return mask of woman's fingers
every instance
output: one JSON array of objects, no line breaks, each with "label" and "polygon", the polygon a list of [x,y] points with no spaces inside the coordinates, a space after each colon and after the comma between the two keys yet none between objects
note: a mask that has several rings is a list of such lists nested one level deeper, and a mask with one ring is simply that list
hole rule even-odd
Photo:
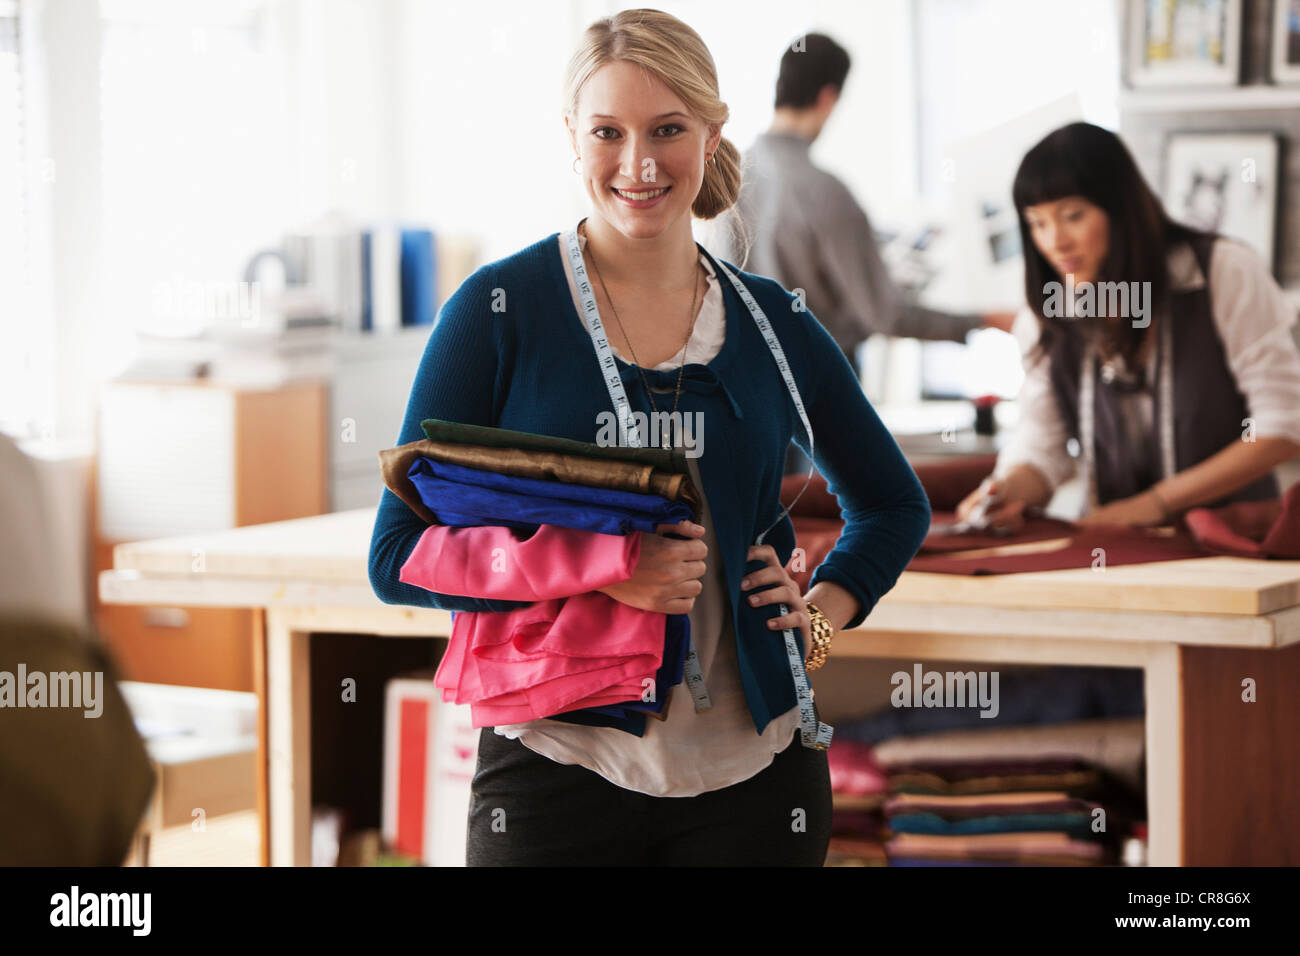
[{"label": "woman's fingers", "polygon": [[797,606],[799,599],[798,588],[792,583],[786,583],[748,596],[747,600],[750,605],[757,607],[772,604],[784,603],[789,606]]},{"label": "woman's fingers", "polygon": [[1001,494],[1001,481],[993,481],[982,484],[968,495],[958,505],[955,512],[959,522],[967,519],[971,512],[985,497]]},{"label": "woman's fingers", "polygon": [[742,590],[749,590],[764,584],[780,583],[786,579],[784,569],[777,567],[769,566],[747,574],[741,583]]},{"label": "woman's fingers", "polygon": [[1015,501],[996,508],[990,512],[989,522],[992,527],[999,530],[1016,531],[1020,530],[1025,523],[1024,516],[1025,502]]},{"label": "woman's fingers", "polygon": [[772,630],[779,630],[800,628],[804,630],[805,635],[809,633],[810,627],[810,616],[805,610],[791,611],[791,613],[773,618],[768,621],[768,627]]},{"label": "woman's fingers", "polygon": [[705,530],[703,526],[688,520],[684,520],[675,524],[669,524],[661,523],[656,526],[656,533],[660,535],[673,534],[678,534],[693,538],[700,538],[704,536]]}]

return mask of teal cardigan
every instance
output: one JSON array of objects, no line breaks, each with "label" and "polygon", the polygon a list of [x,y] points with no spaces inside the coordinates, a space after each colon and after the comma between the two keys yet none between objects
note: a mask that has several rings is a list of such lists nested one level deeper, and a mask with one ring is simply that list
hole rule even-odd
[{"label": "teal cardigan", "polygon": [[[594,442],[613,409],[588,333],[572,302],[557,233],[472,273],[441,308],[418,369],[395,446],[424,438],[420,421],[429,418],[504,428]],[[796,704],[796,692],[781,634],[765,625],[780,612],[776,604],[754,607],[742,598],[741,578],[764,565],[746,559],[748,547],[781,513],[780,491],[787,446],[792,439],[807,453],[808,440],[779,370],[752,317],[730,282],[719,273],[726,318],[725,344],[712,362],[687,366],[679,411],[703,414],[699,466],[721,553],[708,559],[722,561],[735,629],[740,677],[757,733]],[[930,506],[916,475],[867,400],[846,357],[815,317],[775,280],[743,272],[728,263],[765,312],[786,353],[815,435],[814,461],[840,503],[845,527],[834,549],[816,569],[811,582],[832,581],[855,595],[861,607],[848,626],[859,625],[917,552],[929,526]],[[521,604],[441,594],[399,581],[399,572],[427,525],[387,488],[383,489],[369,551],[369,577],[374,592],[384,603],[462,611],[507,610]],[[636,367],[617,360],[631,407],[649,413],[652,409]],[[796,546],[791,520],[785,516],[765,538],[785,565]],[[674,388],[678,372],[645,371],[652,387]],[[644,714],[615,725],[640,736]]]}]

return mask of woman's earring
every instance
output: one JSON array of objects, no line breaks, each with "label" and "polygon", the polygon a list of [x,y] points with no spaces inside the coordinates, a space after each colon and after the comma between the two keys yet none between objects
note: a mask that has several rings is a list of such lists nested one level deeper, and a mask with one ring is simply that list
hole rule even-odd
[{"label": "woman's earring", "polygon": [[580,171],[578,168],[578,165],[580,161],[580,155],[575,157],[572,167],[574,173],[579,175]]}]

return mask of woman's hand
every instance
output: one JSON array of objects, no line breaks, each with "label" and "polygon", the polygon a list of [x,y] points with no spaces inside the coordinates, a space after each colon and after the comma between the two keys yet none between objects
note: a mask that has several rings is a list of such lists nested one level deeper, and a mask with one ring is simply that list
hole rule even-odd
[{"label": "woman's hand", "polygon": [[1024,525],[1024,513],[1027,508],[1045,506],[1052,497],[1051,488],[1037,468],[1025,463],[1014,467],[1001,478],[986,482],[964,499],[957,507],[956,514],[959,521],[965,521],[980,502],[987,497],[992,498],[985,516],[991,528],[1011,532],[1019,531]]},{"label": "woman's hand", "polygon": [[803,630],[805,649],[811,646],[811,623],[806,604],[797,583],[781,564],[775,550],[769,545],[750,546],[747,561],[759,560],[765,562],[767,566],[756,571],[748,573],[741,581],[742,590],[750,590],[767,584],[776,585],[761,592],[749,595],[747,601],[752,607],[784,603],[790,609],[788,614],[770,619],[767,623],[770,630],[776,631],[797,627]]},{"label": "woman's hand", "polygon": [[1142,492],[1137,495],[1106,504],[1077,519],[1076,524],[1088,526],[1099,526],[1103,525],[1137,527],[1160,525],[1165,521],[1164,510],[1154,495],[1148,492]]},{"label": "woman's hand", "polygon": [[[707,546],[702,539],[705,533],[705,527],[687,520],[675,524],[659,524],[654,535],[639,531],[641,538],[637,567],[631,578],[597,590],[627,605],[643,610],[668,614],[686,614],[692,609],[696,598],[704,590],[700,580],[706,571]],[[683,535],[690,540],[677,540],[662,536],[671,533]]]},{"label": "woman's hand", "polygon": [[996,500],[996,504],[989,504],[985,513],[985,518],[990,528],[1015,533],[1024,526],[1024,511],[1027,506],[1025,501],[1008,497],[1008,489],[1005,481],[997,480],[983,484],[964,499],[957,507],[956,514],[959,521],[965,521],[985,499]]}]

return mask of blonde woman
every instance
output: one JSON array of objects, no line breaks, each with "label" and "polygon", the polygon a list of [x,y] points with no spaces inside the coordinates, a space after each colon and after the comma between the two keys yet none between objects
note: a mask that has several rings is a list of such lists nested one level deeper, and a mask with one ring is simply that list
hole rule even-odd
[{"label": "blonde woman", "polygon": [[[564,120],[591,209],[582,220],[472,274],[443,307],[417,374],[398,443],[420,439],[420,419],[437,418],[597,442],[619,405],[683,425],[668,436],[686,448],[691,474],[705,501],[698,520],[643,533],[634,576],[601,590],[631,607],[689,617],[694,678],[670,689],[665,719],[617,718],[585,710],[481,731],[466,852],[469,865],[822,865],[830,834],[831,799],[826,751],[831,734],[812,705],[804,664],[815,631],[820,654],[835,631],[859,625],[917,550],[930,521],[927,500],[906,460],[866,400],[841,349],[800,302],[777,283],[716,260],[692,240],[692,217],[709,220],[733,205],[740,185],[739,152],[720,132],[728,117],[709,50],[689,26],[657,10],[628,10],[590,26],[569,65]],[[802,595],[786,568],[795,550],[792,528],[779,499],[785,449],[792,438],[813,455],[845,510],[846,530]],[[399,581],[399,572],[425,529],[420,520],[385,489],[369,554],[372,586],[383,601],[461,611],[505,610],[519,605],[430,592]],[[638,429],[625,429],[619,440],[646,443]]]}]

